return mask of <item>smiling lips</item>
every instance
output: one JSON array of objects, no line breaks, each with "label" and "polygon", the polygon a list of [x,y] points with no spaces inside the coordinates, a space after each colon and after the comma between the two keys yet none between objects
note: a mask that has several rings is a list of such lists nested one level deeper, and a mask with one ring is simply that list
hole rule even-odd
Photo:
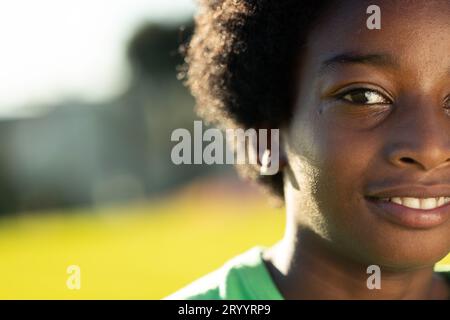
[{"label": "smiling lips", "polygon": [[405,227],[422,229],[434,227],[442,224],[450,218],[450,186],[446,185],[408,185],[410,186],[403,185],[401,186],[388,186],[370,193],[366,198],[376,213],[390,221]]}]

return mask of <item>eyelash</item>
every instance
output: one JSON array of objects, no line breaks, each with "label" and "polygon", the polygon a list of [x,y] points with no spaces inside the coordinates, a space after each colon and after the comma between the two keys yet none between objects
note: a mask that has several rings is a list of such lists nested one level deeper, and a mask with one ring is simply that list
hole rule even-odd
[{"label": "eyelash", "polygon": [[[353,88],[345,91],[341,93],[336,94],[335,97],[336,98],[346,103],[369,106],[374,105],[382,105],[393,104],[392,100],[382,93],[377,90],[362,87],[360,88]],[[347,95],[354,93],[360,93],[363,92],[370,92],[375,93],[380,96],[388,102],[386,103],[358,103],[350,101],[349,100],[344,98]],[[448,96],[444,101],[444,108],[450,115],[450,96]]]},{"label": "eyelash", "polygon": [[[382,105],[393,104],[392,100],[382,93],[377,90],[366,88],[352,88],[336,95],[334,96],[338,99],[347,103],[358,105],[363,105],[367,106],[376,105]],[[374,93],[377,95],[381,96],[381,97],[388,102],[385,103],[360,103],[348,100],[344,97],[350,94],[361,93],[365,93]]]}]

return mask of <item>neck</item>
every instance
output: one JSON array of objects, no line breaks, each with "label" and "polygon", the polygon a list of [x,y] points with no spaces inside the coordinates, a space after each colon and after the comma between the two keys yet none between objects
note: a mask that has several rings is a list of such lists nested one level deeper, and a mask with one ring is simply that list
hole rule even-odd
[{"label": "neck", "polygon": [[310,231],[297,229],[290,231],[288,227],[284,238],[274,246],[265,252],[264,259],[277,287],[285,299],[433,299],[448,298],[448,288],[442,280],[433,274],[433,267],[405,271],[391,270],[385,270],[381,265],[381,289],[368,289],[367,280],[370,275],[366,273],[368,265],[346,258],[328,246],[326,242]]}]

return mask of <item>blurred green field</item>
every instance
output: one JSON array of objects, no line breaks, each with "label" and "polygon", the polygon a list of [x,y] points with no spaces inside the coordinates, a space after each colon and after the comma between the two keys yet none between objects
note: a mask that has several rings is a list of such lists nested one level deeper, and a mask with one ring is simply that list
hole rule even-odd
[{"label": "blurred green field", "polygon": [[[272,209],[255,201],[239,202],[227,201],[221,206],[212,200],[200,203],[183,197],[155,203],[146,203],[97,209],[93,211],[76,210],[64,215],[57,212],[42,213],[13,219],[0,220],[0,299],[159,299],[175,291],[191,281],[220,266],[225,260],[257,244],[269,245],[282,236],[284,222],[282,211]],[[66,269],[68,265],[78,265],[81,270],[81,290],[69,290],[66,285],[67,276]]]},{"label": "blurred green field", "polygon": [[[160,299],[208,272],[218,268],[229,258],[255,245],[271,245],[283,235],[284,215],[281,209],[276,210],[254,199],[245,201],[208,199],[197,202],[188,197],[177,197],[166,201],[100,208],[93,210],[74,210],[61,216],[59,211],[17,217],[0,219],[0,299]],[[67,275],[66,270],[68,265],[78,265],[81,269],[81,290],[69,290],[66,285]],[[450,264],[450,255],[445,261]]]}]

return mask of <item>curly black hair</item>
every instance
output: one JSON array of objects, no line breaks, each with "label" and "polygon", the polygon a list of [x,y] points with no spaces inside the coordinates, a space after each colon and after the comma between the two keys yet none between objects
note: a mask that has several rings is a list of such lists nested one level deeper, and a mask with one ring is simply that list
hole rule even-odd
[{"label": "curly black hair", "polygon": [[[199,0],[199,11],[195,20],[195,33],[184,51],[186,64],[184,70],[187,84],[196,100],[196,111],[202,118],[223,128],[227,127],[254,128],[280,128],[288,123],[291,116],[296,83],[295,79],[296,59],[305,43],[309,28],[330,1],[320,0]],[[283,201],[283,178],[281,172],[273,176],[259,175],[256,166],[246,165],[238,170],[245,176],[257,180],[279,199]]]}]

